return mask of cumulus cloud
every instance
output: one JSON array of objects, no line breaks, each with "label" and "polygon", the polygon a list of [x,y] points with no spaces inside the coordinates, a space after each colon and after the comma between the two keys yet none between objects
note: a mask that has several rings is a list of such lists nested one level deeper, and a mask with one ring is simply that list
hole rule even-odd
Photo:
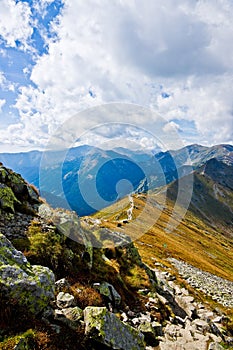
[{"label": "cumulus cloud", "polygon": [[[174,123],[174,119],[192,121],[199,135],[196,141],[201,143],[208,139],[208,143],[229,142],[233,140],[232,110],[233,74],[233,48],[232,44],[233,30],[232,23],[233,3],[229,0],[212,1],[170,0],[165,2],[149,0],[145,2],[137,0],[124,1],[90,0],[84,1],[64,0],[64,6],[61,12],[50,24],[50,29],[56,37],[45,36],[47,51],[35,58],[35,63],[31,70],[31,84],[20,88],[15,105],[19,112],[20,122],[23,127],[17,135],[40,146],[64,122],[79,111],[108,102],[130,102],[151,108],[167,120],[166,132],[173,129],[181,132],[182,126]],[[26,43],[30,35],[30,9],[28,3],[0,0],[4,5],[5,16],[13,14],[8,25],[0,23],[0,33],[5,39],[8,45],[14,46],[16,40]],[[82,132],[96,124],[116,121],[111,114],[102,121],[99,115],[83,121],[77,113],[77,122]],[[153,124],[150,113],[146,113],[142,116],[135,116],[134,124],[149,130]],[[46,7],[53,0],[44,0],[33,4],[38,12],[45,13]],[[124,122],[132,122],[132,118],[124,115]],[[23,20],[22,30],[16,36],[17,30]],[[144,140],[143,144],[149,145],[150,141]]]},{"label": "cumulus cloud", "polygon": [[30,21],[31,11],[29,4],[26,2],[19,1],[17,2],[13,0],[0,0],[0,6],[1,10],[0,15],[0,37],[5,41],[7,46],[12,47],[16,47],[18,41],[23,48],[27,48],[27,44],[28,40],[31,36],[33,31]]}]

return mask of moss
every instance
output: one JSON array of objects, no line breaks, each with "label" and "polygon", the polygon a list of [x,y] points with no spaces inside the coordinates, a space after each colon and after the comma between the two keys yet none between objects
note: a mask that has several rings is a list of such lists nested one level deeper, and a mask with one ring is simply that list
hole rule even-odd
[{"label": "moss", "polygon": [[8,338],[3,341],[0,345],[0,349],[3,350],[9,350],[15,348],[18,350],[32,350],[36,344],[36,333],[34,330],[30,329],[25,332],[25,333],[11,337]]},{"label": "moss", "polygon": [[15,209],[15,207],[14,207],[16,203],[20,203],[15,196],[11,188],[7,187],[8,186],[1,185],[0,188],[0,205],[3,210],[6,210],[11,212],[14,213]]},{"label": "moss", "polygon": [[141,288],[149,288],[151,285],[147,274],[145,270],[136,265],[130,269],[125,277],[125,279],[128,285],[130,285],[132,288],[137,290]]}]

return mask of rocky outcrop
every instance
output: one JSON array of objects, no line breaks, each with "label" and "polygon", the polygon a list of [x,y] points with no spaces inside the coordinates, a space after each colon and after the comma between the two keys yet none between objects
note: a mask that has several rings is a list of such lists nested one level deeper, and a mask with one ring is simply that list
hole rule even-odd
[{"label": "rocky outcrop", "polygon": [[35,265],[30,265],[25,256],[20,251],[16,250],[8,239],[4,235],[0,234],[0,281],[1,291],[4,295],[5,298],[14,300],[18,305],[23,306],[29,311],[34,314],[37,314],[47,307],[49,303],[54,297],[54,273],[46,267]]},{"label": "rocky outcrop", "polygon": [[81,227],[80,222],[78,215],[74,212],[70,212],[62,209],[53,210],[50,206],[46,204],[42,204],[39,208],[39,213],[40,217],[46,220],[51,220],[60,234],[63,234],[71,239],[76,242],[83,245],[85,247],[85,251],[83,253],[83,260],[87,266],[91,269],[93,264],[93,246],[95,246],[93,241],[94,237],[90,232],[87,232]]},{"label": "rocky outcrop", "polygon": [[16,210],[23,213],[30,214],[34,214],[38,207],[41,202],[39,198],[39,194],[34,187],[29,185],[19,174],[17,174],[1,165],[0,166],[0,210],[6,211],[12,213],[14,213]]},{"label": "rocky outcrop", "polygon": [[118,319],[115,314],[111,313],[104,307],[87,307],[84,311],[85,333],[87,335],[95,342],[107,346],[111,349],[132,350],[140,350],[145,349],[144,337],[141,333],[137,331],[133,328],[125,324]]}]

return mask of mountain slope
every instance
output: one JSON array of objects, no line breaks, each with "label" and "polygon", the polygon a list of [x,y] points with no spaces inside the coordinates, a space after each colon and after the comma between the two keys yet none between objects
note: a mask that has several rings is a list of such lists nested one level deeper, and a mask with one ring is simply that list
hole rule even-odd
[{"label": "mountain slope", "polygon": [[[193,190],[192,197],[189,209],[192,213],[206,222],[211,226],[216,227],[230,233],[232,232],[233,220],[233,166],[227,165],[223,161],[219,161],[215,158],[208,161],[200,168],[193,173]],[[176,181],[168,186],[167,194],[168,198],[175,202],[176,199],[178,186],[178,182]]]},{"label": "mountain slope", "polygon": [[[200,169],[195,171],[193,175],[193,193],[188,210],[181,222],[179,216],[179,205],[174,215],[174,208],[177,196],[178,181],[175,181],[167,186],[167,194],[164,188],[160,191],[142,195],[133,195],[132,219],[129,221],[128,212],[131,205],[127,197],[122,200],[94,215],[94,218],[100,220],[102,226],[113,227],[128,233],[137,243],[140,253],[148,264],[153,264],[153,259],[160,259],[167,265],[167,257],[174,257],[185,261],[195,266],[233,281],[233,268],[232,264],[233,254],[233,201],[232,180],[233,174],[232,167],[214,159],[209,161]],[[166,230],[169,220],[175,227],[171,233]],[[186,175],[188,181],[190,175]],[[164,204],[165,196],[167,202]]]}]

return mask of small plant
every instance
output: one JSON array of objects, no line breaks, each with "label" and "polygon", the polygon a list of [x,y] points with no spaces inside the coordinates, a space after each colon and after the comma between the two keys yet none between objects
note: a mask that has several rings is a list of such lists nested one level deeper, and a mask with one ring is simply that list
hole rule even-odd
[{"label": "small plant", "polygon": [[89,286],[85,286],[78,283],[74,284],[76,285],[71,286],[71,291],[72,293],[75,297],[77,301],[78,306],[83,309],[88,306],[104,306],[104,304],[101,295],[93,288]]},{"label": "small plant", "polygon": [[43,232],[41,225],[36,222],[32,222],[31,226],[29,227],[28,236],[30,242],[30,246],[28,251],[26,255],[29,259],[33,263],[45,265],[55,270],[57,269],[59,260],[63,252],[63,248],[62,244],[65,238],[59,234],[54,230],[47,232]]},{"label": "small plant", "polygon": [[148,288],[150,287],[150,283],[149,278],[145,270],[136,265],[134,267],[129,270],[127,275],[125,276],[125,280],[130,287],[137,290],[137,289],[144,288]]}]

